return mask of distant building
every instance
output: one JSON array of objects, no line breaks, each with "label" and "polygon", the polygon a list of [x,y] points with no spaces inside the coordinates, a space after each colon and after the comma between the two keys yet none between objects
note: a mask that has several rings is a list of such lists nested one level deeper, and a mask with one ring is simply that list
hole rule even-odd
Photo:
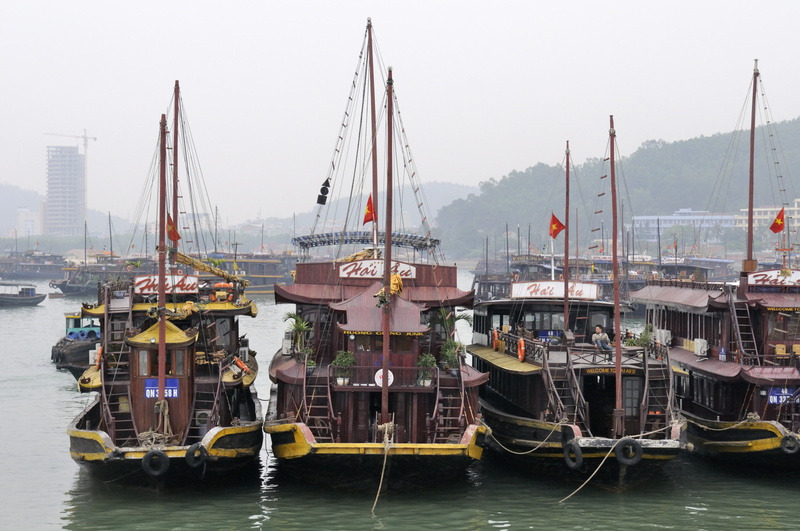
[{"label": "distant building", "polygon": [[84,234],[84,223],[86,219],[86,195],[85,164],[84,155],[80,154],[77,146],[47,146],[47,189],[44,212],[44,221],[43,234],[50,235],[76,236]]},{"label": "distant building", "polygon": [[42,234],[42,217],[40,212],[33,212],[26,208],[18,208],[15,223],[16,236],[19,237],[38,235]]},{"label": "distant building", "polygon": [[703,231],[713,235],[711,231],[728,228],[733,228],[738,217],[731,214],[716,214],[705,211],[694,211],[690,208],[680,209],[669,216],[633,216],[633,230],[637,240],[657,241],[659,228],[662,239],[666,236],[673,233],[675,227],[692,227],[695,233]]},{"label": "distant building", "polygon": [[[775,206],[771,207],[754,207],[753,212],[753,226],[754,230],[771,226],[781,208],[780,206]],[[785,207],[785,213],[786,226],[792,230],[795,225],[795,220],[800,219],[800,199],[795,198],[791,205]],[[739,211],[743,213],[735,216],[735,227],[746,231],[748,217],[746,208]]]}]

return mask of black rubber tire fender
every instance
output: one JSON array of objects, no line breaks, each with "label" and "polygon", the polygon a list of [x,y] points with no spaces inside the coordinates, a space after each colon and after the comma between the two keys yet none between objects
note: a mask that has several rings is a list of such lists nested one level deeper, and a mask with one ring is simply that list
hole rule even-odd
[{"label": "black rubber tire fender", "polygon": [[208,455],[207,449],[199,442],[191,445],[187,450],[184,458],[187,464],[191,468],[197,468],[204,464]]},{"label": "black rubber tire fender", "polygon": [[568,468],[572,470],[578,470],[583,464],[583,455],[580,447],[576,440],[572,439],[563,444],[565,462]]},{"label": "black rubber tire fender", "polygon": [[620,440],[615,448],[615,455],[619,463],[624,465],[633,466],[639,463],[642,459],[643,451],[641,444],[637,441],[631,438],[624,438]]},{"label": "black rubber tire fender", "polygon": [[161,478],[166,474],[169,468],[169,458],[162,450],[153,449],[146,454],[142,460],[142,468],[146,474],[154,478]]},{"label": "black rubber tire fender", "polygon": [[800,450],[800,439],[794,434],[788,434],[781,439],[780,446],[782,451],[789,455],[792,455],[796,453]]}]

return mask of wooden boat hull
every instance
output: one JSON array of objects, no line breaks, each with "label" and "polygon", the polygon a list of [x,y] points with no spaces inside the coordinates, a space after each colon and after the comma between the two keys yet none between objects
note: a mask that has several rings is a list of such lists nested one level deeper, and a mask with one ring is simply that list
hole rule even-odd
[{"label": "wooden boat hull", "polygon": [[684,445],[681,441],[681,425],[674,426],[670,438],[660,439],[634,439],[641,449],[640,458],[618,457],[616,449],[625,439],[573,436],[579,430],[575,426],[520,417],[504,413],[482,402],[481,409],[485,421],[492,429],[488,447],[502,458],[534,472],[581,482],[592,476],[592,484],[608,490],[623,491],[648,480],[668,462],[680,454]]},{"label": "wooden boat hull", "polygon": [[718,422],[701,419],[687,414],[687,440],[693,453],[702,457],[727,462],[732,462],[739,466],[763,469],[784,470],[800,470],[800,447],[791,444],[792,434],[781,424],[773,421],[749,420],[742,422]]},{"label": "wooden boat hull", "polygon": [[[460,442],[452,444],[437,443],[433,444],[400,443],[396,444],[370,443],[318,443],[309,429],[304,423],[291,423],[271,424],[267,423],[263,430],[270,435],[273,455],[278,459],[280,470],[310,482],[343,488],[372,489],[380,483],[382,475],[384,487],[394,490],[404,490],[439,483],[464,474],[470,463],[481,458],[489,429],[485,426],[471,425],[466,430]],[[401,470],[402,474],[392,474],[391,469]]]},{"label": "wooden boat hull", "polygon": [[[196,445],[163,446],[140,446],[122,447],[114,445],[109,435],[105,431],[80,429],[89,419],[99,419],[100,413],[99,394],[76,418],[67,429],[70,440],[70,457],[93,475],[104,481],[131,484],[146,484],[158,486],[173,486],[225,474],[242,468],[253,462],[259,455],[263,441],[262,420],[259,410],[256,420],[241,423],[237,426],[211,428],[198,444],[203,448],[189,457]],[[149,454],[156,451],[161,452],[168,458],[168,464],[155,464]]]},{"label": "wooden boat hull", "polygon": [[39,294],[29,297],[7,296],[0,295],[0,307],[35,306],[42,302],[47,296],[46,294]]}]

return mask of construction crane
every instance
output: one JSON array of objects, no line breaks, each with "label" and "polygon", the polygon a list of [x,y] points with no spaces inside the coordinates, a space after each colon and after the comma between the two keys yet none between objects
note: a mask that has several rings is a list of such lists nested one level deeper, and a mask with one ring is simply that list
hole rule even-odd
[{"label": "construction crane", "polygon": [[91,140],[97,141],[97,137],[89,137],[85,129],[83,131],[83,135],[74,135],[51,133],[46,133],[44,135],[68,137],[78,139],[83,139],[84,155],[84,173],[83,177],[84,189],[84,203],[85,207],[88,207],[87,199],[88,183],[88,141]]}]

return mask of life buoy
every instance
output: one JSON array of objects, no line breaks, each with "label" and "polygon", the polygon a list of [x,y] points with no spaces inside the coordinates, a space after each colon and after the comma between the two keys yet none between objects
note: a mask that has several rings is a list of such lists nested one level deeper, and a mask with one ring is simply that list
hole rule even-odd
[{"label": "life buoy", "polygon": [[615,448],[615,456],[620,464],[631,466],[638,464],[642,458],[643,452],[642,448],[639,442],[631,438],[624,438],[619,442]]},{"label": "life buoy", "polygon": [[208,455],[207,449],[199,442],[190,446],[184,457],[185,461],[190,468],[196,468],[205,463]]},{"label": "life buoy", "polygon": [[145,473],[150,476],[155,478],[159,478],[165,475],[169,468],[169,458],[162,450],[153,449],[146,454],[142,460],[142,467]]},{"label": "life buoy", "polygon": [[517,346],[518,354],[518,359],[520,362],[524,362],[525,358],[525,343],[524,338],[519,338]]},{"label": "life buoy", "polygon": [[492,333],[493,337],[493,341],[492,345],[494,350],[496,351],[498,350],[499,334],[498,330],[494,329]]},{"label": "life buoy", "polygon": [[219,302],[229,301],[233,301],[233,285],[234,284],[230,283],[219,282],[213,285],[214,290],[211,292],[210,299],[212,302],[221,301]]},{"label": "life buoy", "polygon": [[800,448],[800,439],[794,434],[788,434],[782,438],[780,444],[781,450],[790,455],[797,453]]},{"label": "life buoy", "polygon": [[564,280],[564,278],[563,274],[560,274],[559,276],[559,280]]},{"label": "life buoy", "polygon": [[178,268],[177,273],[178,275],[182,275],[184,274],[183,270],[179,269]]},{"label": "life buoy", "polygon": [[78,333],[75,331],[71,331],[67,334],[67,338],[73,340],[78,338]]},{"label": "life buoy", "polygon": [[237,366],[244,372],[249,374],[251,371],[249,367],[238,357],[234,357],[234,361]]},{"label": "life buoy", "polygon": [[130,272],[132,271],[132,266],[130,265],[129,264],[126,268],[127,271]]},{"label": "life buoy", "polygon": [[564,444],[564,457],[567,467],[572,470],[576,470],[582,466],[583,462],[583,457],[581,448],[575,439],[571,439]]},{"label": "life buoy", "polygon": [[513,278],[515,282],[519,280],[519,275],[515,273]]},{"label": "life buoy", "polygon": [[81,339],[86,339],[88,336],[88,334],[86,330],[80,330],[78,333],[78,337]]},{"label": "life buoy", "polygon": [[103,347],[101,346],[97,348],[97,353],[95,363],[95,368],[99,370],[103,351]]}]

